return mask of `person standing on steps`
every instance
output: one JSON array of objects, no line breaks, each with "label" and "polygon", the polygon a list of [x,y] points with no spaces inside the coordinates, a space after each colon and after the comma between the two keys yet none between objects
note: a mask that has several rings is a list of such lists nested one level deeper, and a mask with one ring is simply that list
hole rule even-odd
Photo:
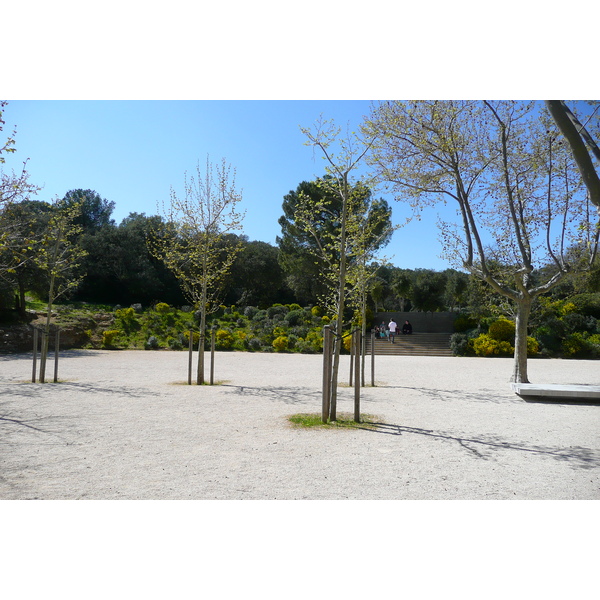
[{"label": "person standing on steps", "polygon": [[389,332],[389,336],[391,343],[394,343],[394,339],[396,331],[397,325],[392,316],[388,325]]}]

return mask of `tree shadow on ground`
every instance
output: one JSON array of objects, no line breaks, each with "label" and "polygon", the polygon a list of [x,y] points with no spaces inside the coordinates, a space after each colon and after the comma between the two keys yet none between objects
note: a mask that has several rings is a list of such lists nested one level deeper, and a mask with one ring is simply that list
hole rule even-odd
[{"label": "tree shadow on ground", "polygon": [[[65,349],[59,351],[59,364],[62,359],[73,358],[84,358],[97,355],[99,351],[90,349]],[[32,351],[28,351],[28,352],[0,354],[0,362],[18,361],[16,360],[32,362],[33,358],[33,354]],[[48,354],[48,360],[49,364],[54,364],[54,349],[51,347]],[[40,355],[38,350],[38,364],[40,359]]]},{"label": "tree shadow on ground", "polygon": [[[61,394],[89,394],[93,395],[102,394],[121,396],[128,398],[158,397],[162,395],[159,391],[149,388],[130,387],[121,385],[110,386],[99,386],[98,384],[67,381],[59,381],[58,383],[48,382],[43,384],[27,382],[2,384],[0,381],[0,392],[3,397],[18,398],[32,398],[39,399],[44,397],[44,393],[52,394],[57,392]],[[77,401],[80,401],[81,397],[77,396]]]},{"label": "tree shadow on ground", "polygon": [[506,393],[485,389],[475,392],[466,392],[461,389],[447,390],[407,386],[392,386],[386,385],[381,387],[388,389],[408,390],[421,393],[430,397],[435,400],[439,400],[443,402],[453,401],[458,399],[479,402],[504,404],[508,402],[521,403],[521,399],[508,390]]},{"label": "tree shadow on ground", "polygon": [[221,388],[232,388],[227,393],[245,397],[258,397],[262,399],[267,399],[275,401],[281,401],[289,405],[308,404],[316,406],[320,406],[322,395],[321,390],[312,390],[300,387],[279,387],[275,386],[259,387],[232,385],[226,384]]},{"label": "tree shadow on ground", "polygon": [[485,460],[492,458],[495,452],[504,451],[513,451],[541,456],[546,456],[562,462],[568,462],[573,468],[591,469],[600,467],[600,451],[579,446],[572,446],[567,448],[531,445],[524,442],[509,442],[497,436],[489,436],[465,437],[442,431],[429,430],[386,423],[377,422],[369,423],[369,427],[362,427],[357,424],[357,428],[373,433],[400,436],[406,434],[411,434],[423,436],[443,441],[455,442],[473,457]]},{"label": "tree shadow on ground", "polygon": [[18,416],[2,405],[0,409],[0,445],[4,446],[14,444],[54,445],[67,446],[80,444],[69,440],[62,435],[69,429],[65,426],[65,422],[69,417],[52,415],[46,416]]}]

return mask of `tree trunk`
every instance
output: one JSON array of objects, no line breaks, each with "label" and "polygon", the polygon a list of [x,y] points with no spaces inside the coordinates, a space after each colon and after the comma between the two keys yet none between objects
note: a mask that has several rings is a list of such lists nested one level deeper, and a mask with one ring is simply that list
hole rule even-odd
[{"label": "tree trunk", "polygon": [[335,331],[336,335],[335,340],[332,373],[332,382],[330,412],[330,421],[336,421],[337,398],[337,388],[340,356],[342,343],[343,323],[345,304],[346,266],[346,231],[347,209],[347,202],[348,192],[346,174],[344,177],[344,187],[342,201],[342,209],[340,239],[340,267],[338,293],[338,310],[336,327]]},{"label": "tree trunk", "polygon": [[517,305],[515,340],[514,364],[511,382],[518,383],[529,383],[527,371],[527,342],[528,324],[531,310],[532,298],[528,295],[521,293]]},{"label": "tree trunk", "polygon": [[203,285],[201,296],[200,305],[201,319],[199,333],[198,359],[197,370],[197,385],[204,385],[204,351],[205,339],[206,317],[206,302],[207,296],[206,281],[204,280],[202,285]]}]

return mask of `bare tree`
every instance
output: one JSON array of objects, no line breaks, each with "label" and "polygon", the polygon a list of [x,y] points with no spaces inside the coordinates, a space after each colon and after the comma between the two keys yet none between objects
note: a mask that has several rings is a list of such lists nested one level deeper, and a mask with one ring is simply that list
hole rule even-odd
[{"label": "bare tree", "polygon": [[[587,252],[587,266],[594,260],[598,244],[597,216],[590,220],[589,203],[576,170],[563,146],[556,143],[557,132],[540,104],[523,102],[422,101],[384,103],[374,109],[365,126],[367,133],[380,136],[373,153],[373,163],[378,173],[417,208],[435,203],[439,198],[452,198],[457,208],[458,222],[441,223],[442,240],[449,259],[489,284],[493,289],[514,302],[516,316],[515,360],[511,381],[527,383],[527,327],[533,299],[549,290],[582,261],[573,259]],[[554,265],[547,280],[540,282],[533,271],[548,262]],[[577,248],[578,252],[566,253],[569,248]]]},{"label": "bare tree", "polygon": [[240,244],[225,244],[227,234],[240,229],[244,214],[237,211],[242,197],[235,187],[235,171],[223,160],[215,167],[207,157],[204,171],[197,165],[195,177],[185,177],[183,198],[172,189],[169,207],[163,207],[167,227],[154,231],[149,242],[149,248],[153,255],[163,261],[179,280],[183,292],[196,307],[200,314],[200,335],[197,374],[197,384],[204,384],[204,346],[207,315],[218,309],[224,281],[238,253],[242,248]]}]

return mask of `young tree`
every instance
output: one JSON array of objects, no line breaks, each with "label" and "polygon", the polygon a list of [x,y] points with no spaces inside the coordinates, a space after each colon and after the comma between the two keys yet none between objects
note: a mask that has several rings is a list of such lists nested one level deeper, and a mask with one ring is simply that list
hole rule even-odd
[{"label": "young tree", "polygon": [[235,187],[235,173],[224,159],[215,167],[207,157],[206,166],[203,173],[198,162],[195,178],[185,176],[183,197],[178,196],[172,188],[170,204],[163,212],[165,216],[165,226],[154,231],[149,242],[150,251],[166,265],[177,277],[184,293],[200,312],[200,336],[197,373],[197,384],[204,384],[204,346],[207,315],[218,309],[225,279],[238,253],[241,249],[241,244],[230,245],[222,243],[228,233],[241,229],[243,214],[237,211],[242,197]]},{"label": "young tree", "polygon": [[[385,103],[375,108],[364,126],[369,134],[381,136],[373,153],[375,170],[397,190],[411,198],[416,206],[433,203],[441,196],[452,198],[456,203],[459,223],[442,223],[442,235],[448,258],[459,257],[464,268],[514,303],[516,314],[515,360],[511,381],[527,383],[527,327],[533,299],[551,289],[574,265],[565,252],[570,245],[576,244],[581,252],[588,251],[588,265],[593,262],[598,242],[597,219],[589,220],[589,206],[578,175],[563,146],[556,143],[557,132],[539,104],[518,102],[423,101]],[[545,263],[548,258],[555,267],[549,278],[542,283],[531,277],[536,264]]]},{"label": "young tree", "polygon": [[39,239],[35,242],[33,258],[33,262],[43,275],[47,283],[47,313],[45,327],[46,334],[42,348],[40,366],[40,382],[45,382],[45,369],[49,340],[51,316],[54,302],[60,297],[77,287],[84,274],[78,271],[82,259],[86,253],[78,244],[77,238],[81,233],[81,226],[74,224],[80,213],[80,206],[76,204],[67,205],[64,201],[55,201],[52,206],[52,211],[48,224]]},{"label": "young tree", "polygon": [[[370,186],[362,182],[352,183],[350,178],[353,171],[357,169],[373,143],[372,139],[362,140],[353,134],[341,137],[339,128],[330,121],[319,120],[314,129],[302,129],[308,140],[307,144],[320,150],[327,164],[325,177],[316,182],[324,189],[323,201],[315,203],[311,197],[301,194],[294,215],[295,224],[314,239],[314,253],[318,256],[323,268],[322,277],[330,291],[325,301],[329,311],[335,315],[334,328],[334,348],[331,380],[330,419],[336,421],[337,397],[337,386],[344,319],[348,298],[348,286],[359,281],[358,271],[351,272],[352,265],[362,266],[362,257],[366,255],[367,249],[382,245],[385,238],[389,239],[389,210],[381,210],[382,206],[370,213],[369,204],[365,205],[365,197],[370,197]],[[339,201],[339,211],[332,211],[332,197]],[[365,236],[370,236],[370,243],[365,242]],[[371,224],[367,225],[371,215]]]}]

